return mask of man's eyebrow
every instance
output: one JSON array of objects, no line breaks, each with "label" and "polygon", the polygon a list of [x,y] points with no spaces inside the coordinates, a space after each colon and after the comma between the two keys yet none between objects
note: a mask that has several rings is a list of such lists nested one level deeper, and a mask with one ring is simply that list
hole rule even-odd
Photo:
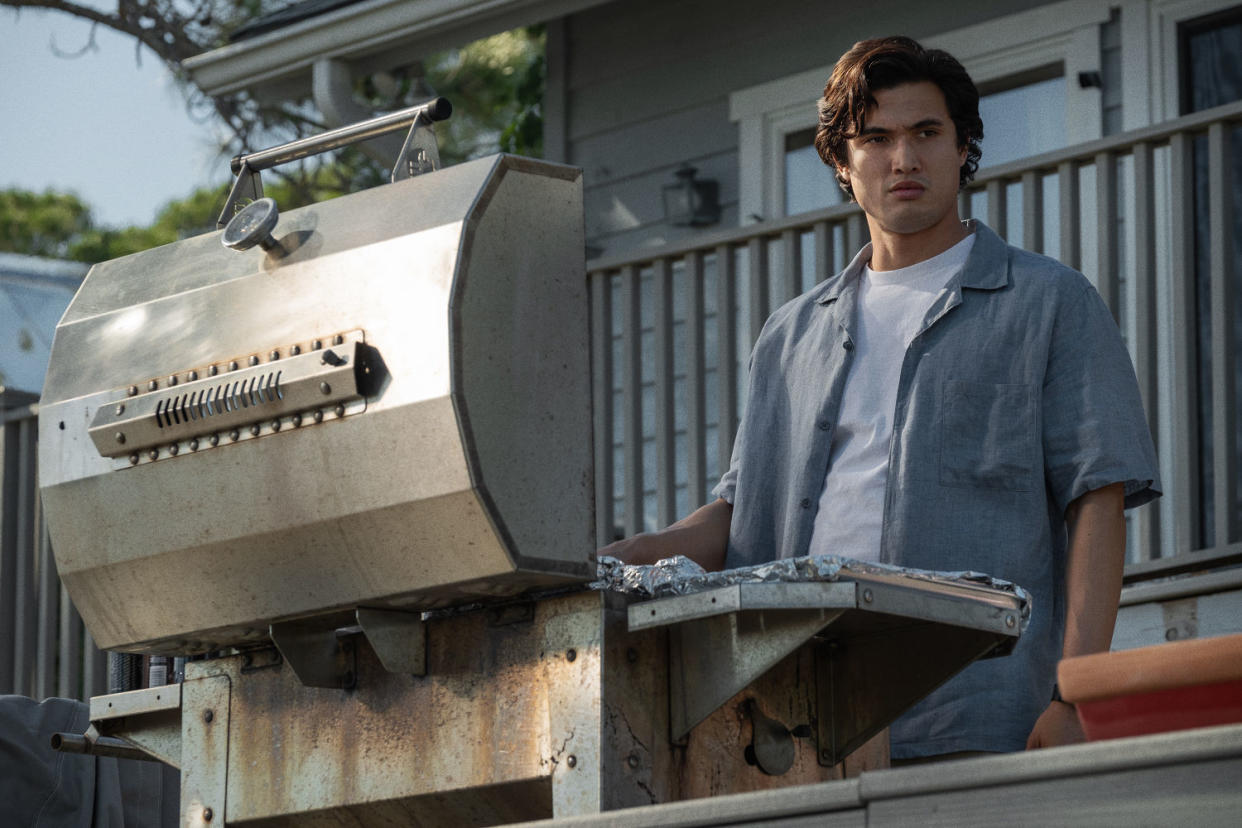
[{"label": "man's eyebrow", "polygon": [[[904,129],[915,131],[929,127],[943,127],[945,122],[938,118],[933,117],[923,119]],[[885,135],[895,131],[891,128],[878,126],[867,126],[859,131],[858,137],[875,134]]]}]

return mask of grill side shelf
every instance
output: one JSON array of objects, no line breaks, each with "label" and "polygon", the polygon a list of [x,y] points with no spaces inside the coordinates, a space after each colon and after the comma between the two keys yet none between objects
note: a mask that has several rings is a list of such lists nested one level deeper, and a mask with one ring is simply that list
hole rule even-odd
[{"label": "grill side shelf", "polygon": [[361,398],[357,369],[367,347],[357,338],[340,344],[236,370],[137,396],[130,396],[98,408],[88,431],[100,455],[113,458],[281,418],[286,415],[340,405]]}]

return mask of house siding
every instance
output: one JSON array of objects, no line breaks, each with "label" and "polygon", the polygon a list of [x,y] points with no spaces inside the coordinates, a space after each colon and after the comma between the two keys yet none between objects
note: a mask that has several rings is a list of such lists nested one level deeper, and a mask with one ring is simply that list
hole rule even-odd
[{"label": "house siding", "polygon": [[[887,0],[864,4],[813,4],[774,0],[764,5],[763,19],[757,19],[755,5],[729,0],[635,0],[601,6],[565,18],[563,56],[567,73],[563,119],[565,160],[584,169],[587,240],[593,253],[615,252],[683,239],[698,231],[670,226],[664,221],[661,190],[682,163],[692,163],[701,177],[719,181],[723,227],[738,224],[738,158],[737,125],[728,119],[728,99],[733,91],[827,64],[861,38],[895,31],[925,37],[1045,4],[1028,0],[1001,2],[969,0],[950,6],[919,6]],[[808,107],[819,90],[808,89]]]}]

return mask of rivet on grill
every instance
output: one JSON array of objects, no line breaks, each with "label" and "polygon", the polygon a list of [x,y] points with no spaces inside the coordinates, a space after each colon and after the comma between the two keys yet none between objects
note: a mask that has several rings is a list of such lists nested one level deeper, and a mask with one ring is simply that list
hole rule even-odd
[{"label": "rivet on grill", "polygon": [[302,415],[296,413],[292,416],[291,420],[294,427],[299,427],[302,423]]},{"label": "rivet on grill", "polygon": [[214,719],[214,714],[213,710],[209,709],[204,711],[202,717],[204,722],[210,724]]},{"label": "rivet on grill", "polygon": [[1011,615],[1007,615],[1005,619],[1005,623],[1007,628],[1012,628],[1016,625],[1016,620],[1015,616]]},{"label": "rivet on grill", "polygon": [[576,660],[577,654],[575,649],[571,648],[566,651],[566,657],[567,661],[572,662]]},{"label": "rivet on grill", "polygon": [[215,376],[218,374],[219,370],[218,366],[214,365],[211,365],[208,370],[209,376]]},{"label": "rivet on grill", "polygon": [[219,439],[219,434],[212,434],[208,439],[209,444],[214,447],[218,445]]},{"label": "rivet on grill", "polygon": [[259,357],[256,355],[251,355],[248,359],[248,363],[251,367],[259,364]]},{"label": "rivet on grill", "polygon": [[323,345],[321,340],[316,339],[312,343],[312,350],[317,350],[322,349]]},{"label": "rivet on grill", "polygon": [[231,441],[235,442],[240,438],[240,433],[238,429],[232,429],[229,433],[229,437]]},{"label": "rivet on grill", "polygon": [[188,381],[194,381],[198,380],[199,376],[197,371],[191,370],[188,374]]},{"label": "rivet on grill", "polygon": [[255,424],[250,427],[250,432],[252,436],[259,436],[261,428],[258,424]]},{"label": "rivet on grill", "polygon": [[296,345],[291,346],[290,351],[291,355],[295,356],[301,354],[301,346],[294,344]]},{"label": "rivet on grill", "polygon": [[342,344],[344,340],[341,334],[333,335],[332,342],[333,345],[338,345]]},{"label": "rivet on grill", "polygon": [[178,377],[175,375],[170,375],[168,379],[168,386],[174,386],[178,384]]},{"label": "rivet on grill", "polygon": [[170,455],[174,456],[178,454],[179,450],[179,445],[175,443],[170,445],[169,450]]},{"label": "rivet on grill", "polygon": [[124,403],[121,403],[116,406],[115,413],[118,416],[123,414],[125,410],[125,406]]},{"label": "rivet on grill", "polygon": [[126,440],[125,434],[121,432],[117,432],[115,436],[116,442],[119,444],[125,444]]},{"label": "rivet on grill", "polygon": [[325,395],[330,394],[331,390],[330,384],[325,381],[320,383],[319,388],[321,392]]},{"label": "rivet on grill", "polygon": [[236,371],[239,366],[237,360],[231,360],[228,367],[230,371]]},{"label": "rivet on grill", "polygon": [[571,754],[567,758],[567,764],[570,769],[576,767],[577,761],[576,756]]},{"label": "rivet on grill", "polygon": [[199,442],[197,438],[194,438],[189,441],[189,447],[191,451],[197,451],[199,447]]},{"label": "rivet on grill", "polygon": [[128,389],[128,396],[135,396],[138,394],[139,390],[136,385],[131,385]]},{"label": "rivet on grill", "polygon": [[153,379],[148,382],[148,390],[151,391],[157,390],[159,386],[157,380]]},{"label": "rivet on grill", "polygon": [[639,761],[638,757],[634,754],[630,754],[627,758],[627,763],[631,769],[635,769],[639,766]]},{"label": "rivet on grill", "polygon": [[269,355],[269,360],[278,360],[280,357],[280,352],[277,350],[272,350]]},{"label": "rivet on grill", "polygon": [[317,423],[322,422],[323,414],[322,410],[316,410],[313,414],[313,420]]},{"label": "rivet on grill", "polygon": [[338,404],[334,409],[336,416],[340,417],[344,417],[346,410],[344,404]]},{"label": "rivet on grill", "polygon": [[129,456],[129,461],[131,465],[136,465],[139,461],[139,455],[135,453]]},{"label": "rivet on grill", "polygon": [[866,603],[872,603],[874,595],[870,589],[864,589],[863,594],[863,601]]},{"label": "rivet on grill", "polygon": [[281,420],[277,419],[272,421],[271,428],[272,426],[273,431],[279,431],[282,425]]},{"label": "rivet on grill", "polygon": [[204,822],[211,822],[214,816],[214,813],[211,807],[207,807],[203,809],[202,818]]},{"label": "rivet on grill", "polygon": [[158,459],[159,454],[158,449],[151,449],[148,453],[149,458],[154,461],[154,460]]}]

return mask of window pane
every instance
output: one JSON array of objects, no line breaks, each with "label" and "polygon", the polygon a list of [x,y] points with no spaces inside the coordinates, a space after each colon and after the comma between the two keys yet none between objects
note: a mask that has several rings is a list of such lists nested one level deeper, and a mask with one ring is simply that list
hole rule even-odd
[{"label": "window pane", "polygon": [[980,100],[980,113],[984,126],[983,154],[980,166],[994,166],[1060,148],[1065,146],[1066,125],[1065,114],[1066,106],[1064,77],[1057,77],[982,96]]},{"label": "window pane", "polygon": [[820,158],[813,145],[814,129],[808,129],[786,135],[784,170],[785,180],[785,215],[793,215],[842,203],[843,194],[831,170]]}]

